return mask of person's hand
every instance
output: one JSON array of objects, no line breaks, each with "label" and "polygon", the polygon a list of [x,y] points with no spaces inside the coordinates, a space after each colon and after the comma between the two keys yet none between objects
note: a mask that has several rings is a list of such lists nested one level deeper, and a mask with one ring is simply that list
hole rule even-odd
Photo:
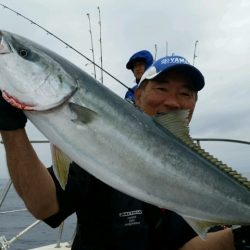
[{"label": "person's hand", "polygon": [[236,250],[245,250],[250,249],[250,225],[248,226],[241,226],[240,228],[234,229],[232,230],[234,238],[234,245]]},{"label": "person's hand", "polygon": [[2,92],[0,90],[0,130],[10,131],[11,130],[15,130],[20,128],[24,128],[26,124],[27,120],[27,119],[22,110],[20,110],[12,106],[7,102],[6,102],[2,96]]}]

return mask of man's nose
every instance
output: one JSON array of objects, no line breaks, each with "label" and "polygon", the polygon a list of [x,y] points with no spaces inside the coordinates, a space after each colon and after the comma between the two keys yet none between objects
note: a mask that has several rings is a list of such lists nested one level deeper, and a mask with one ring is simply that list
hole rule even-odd
[{"label": "man's nose", "polygon": [[175,93],[169,93],[165,96],[164,103],[163,101],[164,106],[172,109],[180,109],[181,107],[181,105],[178,98]]}]

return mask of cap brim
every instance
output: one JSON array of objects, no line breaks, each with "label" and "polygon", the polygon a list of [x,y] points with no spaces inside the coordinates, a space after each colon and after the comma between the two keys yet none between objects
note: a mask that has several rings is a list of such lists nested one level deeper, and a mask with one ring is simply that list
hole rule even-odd
[{"label": "cap brim", "polygon": [[140,61],[145,63],[146,65],[146,59],[142,57],[138,57],[136,58],[131,60],[126,64],[126,68],[129,69],[131,69],[132,71],[134,63]]},{"label": "cap brim", "polygon": [[193,66],[189,64],[177,64],[173,65],[170,65],[165,69],[161,71],[147,77],[146,75],[145,79],[152,80],[158,77],[163,73],[165,73],[173,69],[177,69],[187,73],[192,78],[195,90],[197,91],[201,90],[204,86],[205,85],[205,81],[203,76],[201,72],[196,68]]},{"label": "cap brim", "polygon": [[126,64],[126,68],[131,70],[133,65],[133,61],[130,61]]}]

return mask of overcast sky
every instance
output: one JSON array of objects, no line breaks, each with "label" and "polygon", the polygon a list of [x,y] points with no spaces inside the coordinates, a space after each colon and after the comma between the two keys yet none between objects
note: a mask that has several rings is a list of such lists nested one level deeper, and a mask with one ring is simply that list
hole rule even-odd
[{"label": "overcast sky", "polygon": [[[147,49],[157,58],[174,53],[185,57],[192,64],[197,40],[195,64],[205,76],[206,83],[205,87],[199,94],[197,106],[191,125],[191,133],[192,137],[234,139],[250,141],[250,121],[249,108],[250,82],[249,77],[250,59],[250,0],[221,0],[217,1],[199,0],[159,0],[155,1],[143,0],[128,0],[124,1],[110,0],[101,1],[95,0],[2,0],[1,3],[19,12],[50,31],[90,58],[92,57],[88,18],[86,13],[90,15],[96,64],[100,64],[100,33],[98,5],[101,11],[102,51],[103,67],[121,81],[129,86],[133,86],[133,74],[125,68],[128,58],[138,50]],[[35,41],[64,56],[90,74],[94,72],[92,65],[86,60],[34,25],[0,6],[0,28],[23,36]],[[241,172],[250,172],[250,146],[237,144],[213,143],[201,144],[210,152]],[[104,84],[123,97],[126,89],[104,74]],[[3,145],[0,149],[0,177],[7,177],[7,171],[4,161]],[[50,161],[49,152],[40,147],[36,150],[47,165]],[[30,139],[38,139],[43,137],[28,123]],[[97,79],[100,80],[100,72],[97,68]]]}]

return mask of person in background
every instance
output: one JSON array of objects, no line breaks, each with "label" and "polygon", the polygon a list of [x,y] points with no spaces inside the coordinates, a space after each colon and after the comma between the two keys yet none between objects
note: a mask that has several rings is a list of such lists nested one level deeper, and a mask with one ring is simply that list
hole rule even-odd
[{"label": "person in background", "polygon": [[142,76],[145,71],[146,70],[150,67],[153,62],[153,57],[151,53],[149,51],[145,50],[141,50],[132,55],[126,65],[126,68],[132,71],[134,75],[136,84],[130,89],[126,92],[125,97],[126,100],[132,103],[134,103],[135,100],[134,95],[135,91]]},{"label": "person in background", "polygon": [[[77,230],[73,245],[72,250],[191,250],[245,250],[250,249],[250,226],[244,226],[234,229],[221,227],[208,233],[205,240],[200,239],[194,231],[181,216],[169,210],[165,210],[134,198],[119,191],[107,185],[100,180],[91,175],[74,163],[71,166],[67,184],[64,191],[60,186],[51,167],[48,171],[36,154],[28,138],[24,128],[27,120],[23,112],[14,108],[3,99],[0,94],[0,130],[5,148],[9,172],[16,190],[25,203],[28,209],[36,218],[44,221],[52,227],[56,227],[71,214],[76,213],[77,217]],[[189,64],[185,58],[179,56],[163,57],[156,61],[143,75],[135,93],[135,105],[143,112],[150,116],[175,110],[190,109],[189,120],[190,121],[197,102],[198,92],[203,89],[205,82],[203,75],[198,69]],[[133,223],[129,223],[132,215]]]}]

